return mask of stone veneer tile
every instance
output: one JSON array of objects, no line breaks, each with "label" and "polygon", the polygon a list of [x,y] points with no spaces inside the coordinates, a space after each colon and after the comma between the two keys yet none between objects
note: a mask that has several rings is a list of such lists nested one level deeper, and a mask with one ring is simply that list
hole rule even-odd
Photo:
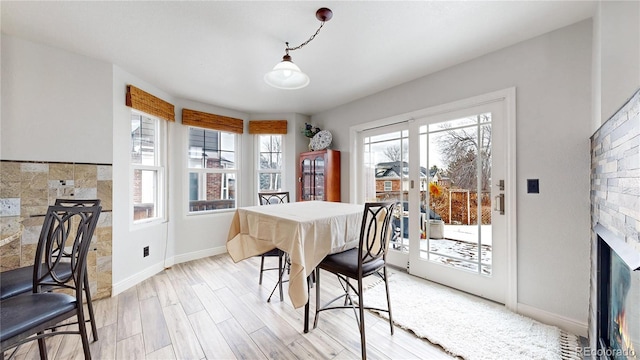
[{"label": "stone veneer tile", "polygon": [[74,198],[79,199],[96,199],[98,195],[97,194],[97,187],[87,188],[80,188],[76,187],[74,190]]},{"label": "stone veneer tile", "polygon": [[97,183],[98,183],[97,179],[93,178],[94,179],[76,179],[74,184],[76,189],[96,189],[97,187]]},{"label": "stone veneer tile", "polygon": [[101,199],[102,210],[112,210],[112,181],[106,181],[98,180],[97,185],[97,198]]},{"label": "stone veneer tile", "polygon": [[21,267],[20,262],[20,255],[8,255],[6,256],[0,256],[0,271],[5,271]]},{"label": "stone veneer tile", "polygon": [[97,264],[97,256],[96,251],[93,251],[93,249],[90,249],[87,255],[87,264],[88,268],[92,268],[95,269]]},{"label": "stone veneer tile", "polygon": [[20,267],[33,265],[35,261],[35,255],[37,247],[37,244],[24,244],[23,242],[21,252]]},{"label": "stone veneer tile", "polygon": [[23,218],[27,218],[32,216],[33,215],[43,215],[46,213],[48,205],[34,206],[27,206],[23,204],[21,207],[21,215]]},{"label": "stone veneer tile", "polygon": [[105,256],[103,257],[98,257],[97,260],[97,269],[99,274],[103,273],[104,272],[111,272],[112,266],[112,258],[109,256]]},{"label": "stone veneer tile", "polygon": [[4,183],[5,182],[21,182],[21,164],[14,162],[8,162],[2,161],[0,164],[0,181]]},{"label": "stone veneer tile", "polygon": [[48,173],[49,169],[49,164],[47,163],[21,163],[21,171],[23,174],[26,173],[34,173],[32,172],[41,173]]},{"label": "stone veneer tile", "polygon": [[83,164],[74,164],[74,180],[78,181],[81,180],[88,180],[97,181],[97,165]]},{"label": "stone veneer tile", "polygon": [[65,181],[74,179],[74,164],[64,163],[60,164],[59,162],[55,164],[50,164],[49,169],[48,180],[56,180],[58,181],[63,180]]},{"label": "stone veneer tile", "polygon": [[21,195],[21,181],[10,181],[0,180],[0,198],[19,198]]},{"label": "stone veneer tile", "polygon": [[0,247],[0,258],[7,256],[19,256],[21,249],[21,244],[19,239],[16,239]]},{"label": "stone veneer tile", "polygon": [[[44,216],[35,216],[37,217],[32,217],[24,218],[21,223],[23,227],[34,226],[42,228],[44,221]],[[47,208],[43,208],[46,210],[41,214],[45,214]]]},{"label": "stone veneer tile", "polygon": [[48,189],[45,181],[45,187],[35,187],[38,186],[34,183],[28,183],[22,182],[21,189],[21,202],[22,206],[28,206],[41,205],[48,206]]},{"label": "stone veneer tile", "polygon": [[62,198],[67,199],[71,198],[72,199],[74,198],[75,188],[72,186],[64,186],[66,187],[54,188],[50,188],[48,192],[49,196],[49,205],[53,205],[54,204],[56,199],[60,199]]},{"label": "stone veneer tile", "polygon": [[14,217],[20,215],[20,198],[0,198],[0,217]]},{"label": "stone veneer tile", "polygon": [[97,226],[98,228],[107,227],[112,227],[112,212],[106,212],[102,211],[100,215]]},{"label": "stone veneer tile", "polygon": [[97,168],[97,180],[100,181],[112,181],[112,166],[108,165],[98,165]]},{"label": "stone veneer tile", "polygon": [[112,227],[106,228],[98,228],[94,231],[98,236],[99,239],[97,243],[97,253],[98,257],[111,256],[112,254]]},{"label": "stone veneer tile", "polygon": [[37,244],[39,240],[39,238],[42,228],[42,226],[25,226],[22,235],[22,243],[23,245],[28,244]]},{"label": "stone veneer tile", "polygon": [[47,173],[37,172],[22,172],[21,183],[22,181],[22,189],[44,189],[48,188],[48,177]]}]

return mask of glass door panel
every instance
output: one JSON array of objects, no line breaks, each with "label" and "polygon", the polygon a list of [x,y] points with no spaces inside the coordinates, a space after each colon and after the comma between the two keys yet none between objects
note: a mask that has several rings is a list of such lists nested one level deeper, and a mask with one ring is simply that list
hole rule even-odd
[{"label": "glass door panel", "polygon": [[312,200],[325,200],[324,190],[325,188],[325,165],[323,157],[317,157],[314,161],[314,191]]},{"label": "glass door panel", "polygon": [[502,102],[498,101],[418,119],[410,126],[411,134],[416,134],[419,145],[416,150],[420,169],[427,168],[429,174],[420,173],[420,207],[427,209],[425,213],[428,217],[423,221],[424,237],[412,243],[412,249],[418,247],[419,251],[410,251],[410,273],[499,302],[505,303],[507,271],[507,255],[506,222],[504,213],[496,209],[495,200],[504,194],[504,188],[499,186],[501,179],[505,179],[506,158],[504,151],[504,121]]},{"label": "glass door panel", "polygon": [[[396,201],[401,203],[402,207],[392,219],[392,240],[390,246],[391,252],[400,252],[405,254],[404,259],[409,250],[409,237],[412,232],[419,236],[419,229],[413,229],[409,227],[409,220],[410,210],[408,193],[409,189],[409,134],[406,123],[403,129],[396,130],[392,129],[365,132],[363,139],[363,169],[365,201]],[[407,260],[400,260],[400,266],[405,266]]]},{"label": "glass door panel", "polygon": [[491,218],[491,113],[484,113],[420,127],[420,154],[426,154],[422,159],[425,167],[429,168],[430,182],[421,187],[421,207],[429,208],[429,226],[425,226],[426,232],[425,241],[421,242],[420,258],[437,263],[486,275],[491,275],[492,265]]},{"label": "glass door panel", "polygon": [[312,160],[307,158],[302,160],[301,171],[301,180],[302,184],[301,188],[302,194],[301,196],[302,200],[311,200],[314,190],[313,186],[314,175]]}]

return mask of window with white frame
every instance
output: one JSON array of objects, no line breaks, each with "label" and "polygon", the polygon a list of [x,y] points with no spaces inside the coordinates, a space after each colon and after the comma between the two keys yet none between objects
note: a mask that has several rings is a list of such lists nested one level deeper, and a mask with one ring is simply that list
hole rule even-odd
[{"label": "window with white frame", "polygon": [[257,173],[258,191],[278,191],[282,189],[283,138],[283,135],[257,135],[257,147],[258,151],[257,162]]},{"label": "window with white frame", "polygon": [[189,212],[194,213],[224,209],[236,208],[236,183],[238,166],[237,161],[237,134],[229,132],[193,127],[189,127],[188,134],[188,179],[189,183],[188,190]]},{"label": "window with white frame", "polygon": [[164,218],[164,187],[165,169],[164,148],[165,144],[164,133],[166,126],[165,122],[146,114],[133,111],[131,121],[131,166],[132,181],[131,194],[133,210],[132,219],[134,223],[147,222]]},{"label": "window with white frame", "polygon": [[390,181],[384,181],[384,189],[385,193],[387,191],[392,191],[392,182]]}]

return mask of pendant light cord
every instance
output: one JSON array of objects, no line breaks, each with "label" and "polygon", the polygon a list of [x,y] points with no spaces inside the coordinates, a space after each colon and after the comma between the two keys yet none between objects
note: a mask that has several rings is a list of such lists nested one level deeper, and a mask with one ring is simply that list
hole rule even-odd
[{"label": "pendant light cord", "polygon": [[291,51],[299,49],[303,47],[313,40],[318,34],[324,25],[326,21],[322,21],[320,26],[316,31],[309,39],[298,46],[294,47],[289,47],[289,43],[287,42],[285,43],[287,47],[285,48],[287,55],[289,50],[290,51]]}]

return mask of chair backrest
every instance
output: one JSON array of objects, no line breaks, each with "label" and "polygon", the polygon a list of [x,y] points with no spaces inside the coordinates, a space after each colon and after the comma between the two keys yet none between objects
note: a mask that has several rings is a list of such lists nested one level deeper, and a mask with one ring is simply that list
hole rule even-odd
[{"label": "chair backrest", "polygon": [[364,264],[381,258],[386,259],[390,238],[391,240],[391,219],[395,211],[398,204],[393,202],[370,202],[365,204],[359,242],[359,269]]},{"label": "chair backrest", "polygon": [[55,201],[55,205],[58,206],[100,206],[101,204],[101,200],[99,199],[56,199]]},{"label": "chair backrest", "polygon": [[259,205],[269,205],[276,204],[289,203],[290,201],[289,192],[258,192]]},{"label": "chair backrest", "polygon": [[83,206],[79,205],[69,206],[54,205],[49,206],[44,220],[36,253],[34,268],[33,292],[49,291],[53,288],[65,288],[74,289],[76,297],[81,300],[84,277],[86,273],[86,264],[88,252],[101,210],[101,206]]}]

